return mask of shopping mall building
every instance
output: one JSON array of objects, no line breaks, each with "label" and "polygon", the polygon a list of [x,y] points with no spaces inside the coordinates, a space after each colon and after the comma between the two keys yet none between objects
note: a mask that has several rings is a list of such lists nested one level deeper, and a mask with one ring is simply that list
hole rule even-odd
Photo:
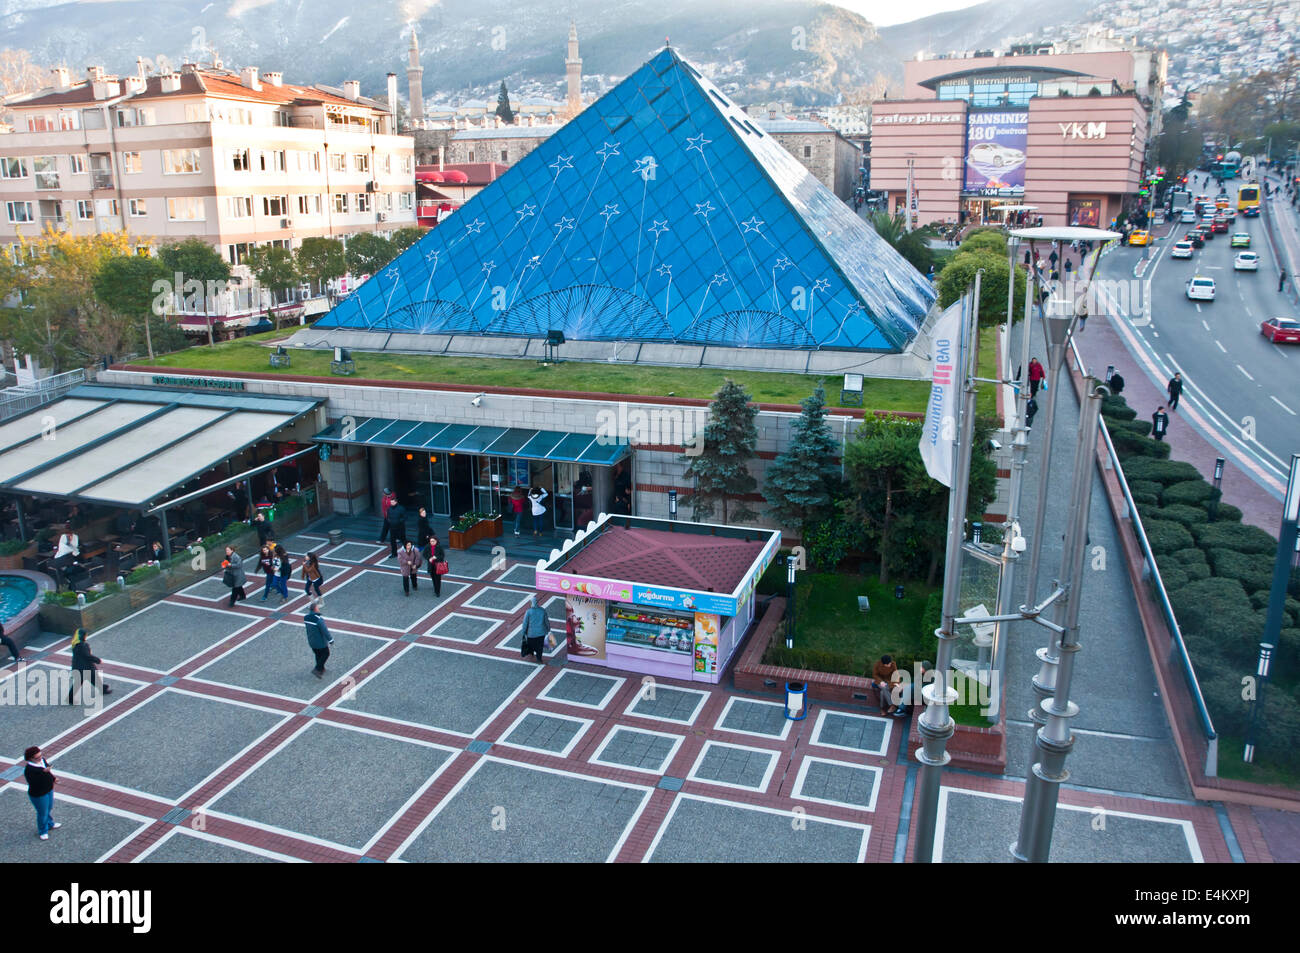
[{"label": "shopping mall building", "polygon": [[887,98],[873,103],[871,188],[888,194],[889,208],[901,212],[908,202],[909,182],[915,223],[946,222],[978,223],[1002,221],[1004,214],[993,210],[998,205],[1031,205],[1045,225],[1104,226],[1137,200],[1149,143],[1158,132],[1166,61],[1162,53],[1124,49],[1068,53],[1046,48],[1004,55],[962,54],[906,62],[902,98]]}]

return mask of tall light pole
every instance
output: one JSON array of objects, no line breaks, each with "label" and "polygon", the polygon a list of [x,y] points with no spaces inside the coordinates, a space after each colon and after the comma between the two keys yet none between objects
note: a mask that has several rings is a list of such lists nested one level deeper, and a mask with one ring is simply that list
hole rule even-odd
[{"label": "tall light pole", "polygon": [[1291,570],[1292,553],[1300,543],[1300,453],[1292,453],[1286,492],[1284,499],[1282,524],[1280,529],[1260,657],[1260,679],[1247,742],[1245,761],[1253,760],[1256,718],[1262,704],[1263,679],[1267,676],[1268,661],[1273,647],[1279,643],[1287,586]]},{"label": "tall light pole", "polygon": [[914,175],[915,153],[908,152],[907,157],[908,170],[905,203],[905,230],[910,233],[913,229]]},{"label": "tall light pole", "polygon": [[796,577],[796,557],[792,555],[787,557],[787,600],[786,631],[786,649],[793,649],[795,625],[796,591],[795,585]]}]

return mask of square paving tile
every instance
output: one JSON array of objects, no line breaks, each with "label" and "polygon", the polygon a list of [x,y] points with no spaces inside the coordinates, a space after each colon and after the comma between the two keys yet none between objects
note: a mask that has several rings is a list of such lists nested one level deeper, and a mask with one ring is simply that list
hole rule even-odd
[{"label": "square paving tile", "polygon": [[79,697],[76,705],[67,705],[67,694],[71,684],[71,670],[65,666],[42,662],[16,669],[6,669],[0,685],[0,707],[4,708],[0,722],[0,753],[19,761],[25,748],[33,744],[48,745],[56,738],[92,719],[103,720],[111,717],[114,708],[141,688],[144,683],[115,676],[107,681],[113,693],[105,696],[97,692],[86,692],[84,704]]},{"label": "square paving tile", "polygon": [[550,753],[565,757],[571,752],[592,722],[588,719],[582,719],[531,710],[526,710],[503,734],[498,743],[531,750]]},{"label": "square paving tile", "polygon": [[325,615],[327,619],[339,619],[406,632],[416,628],[419,621],[441,607],[462,588],[462,584],[444,583],[441,598],[434,598],[431,585],[425,577],[419,589],[408,596],[404,594],[400,575],[393,573],[365,570],[338,586],[325,589]]},{"label": "square paving tile", "polygon": [[590,758],[592,762],[627,768],[663,775],[684,740],[681,736],[617,726],[604,740]]},{"label": "square paving tile", "polygon": [[319,558],[329,547],[328,537],[311,534],[296,533],[286,539],[278,541],[294,559],[295,579],[298,575],[297,571],[300,566],[300,560],[309,552],[316,552]]},{"label": "square paving tile", "polygon": [[626,709],[625,714],[685,725],[692,725],[709,696],[707,692],[652,683],[641,690]]},{"label": "square paving tile", "polygon": [[401,851],[400,859],[413,862],[510,862],[514,863],[603,862],[614,857],[647,799],[650,788],[599,781],[571,774],[543,770],[484,756]]},{"label": "square paving tile", "polygon": [[330,630],[334,640],[326,667],[326,677],[318,680],[311,672],[315,665],[315,658],[308,644],[304,623],[286,621],[275,624],[230,652],[193,673],[195,678],[307,701],[317,696],[330,685],[387,644],[387,640],[344,632],[335,627]]},{"label": "square paving tile", "polygon": [[484,609],[511,614],[528,604],[531,594],[492,586],[488,586],[481,589],[463,604],[469,607]]},{"label": "square paving tile", "polygon": [[894,718],[869,716],[826,710],[818,712],[811,743],[820,746],[880,755],[886,754]]},{"label": "square paving tile", "polygon": [[[223,584],[221,574],[219,573],[180,591],[182,595],[218,603],[224,600],[228,606],[231,589]],[[250,587],[246,586],[246,593]]]},{"label": "square paving tile", "polygon": [[769,750],[751,748],[710,741],[704,745],[686,780],[702,781],[759,792],[765,789],[776,767],[779,753]]},{"label": "square paving tile", "polygon": [[521,563],[510,567],[499,579],[500,582],[523,586],[531,589],[535,587],[536,579],[536,573],[535,564]]},{"label": "square paving tile", "polygon": [[[63,827],[50,832],[47,842],[37,838],[36,813],[22,783],[7,785],[0,791],[0,857],[6,865],[33,863],[89,863],[100,859],[149,823],[147,819],[125,816],[62,796],[56,787],[52,816]],[[12,874],[20,868],[8,867]],[[52,762],[51,766],[58,774],[58,767]]]},{"label": "square paving tile", "polygon": [[499,558],[490,552],[451,550],[449,546],[444,545],[444,549],[449,565],[449,574],[465,578],[478,579],[485,575],[492,570],[494,562],[498,562]]},{"label": "square paving tile", "polygon": [[145,855],[137,859],[138,863],[270,863],[283,862],[282,858],[253,851],[245,846],[222,840],[202,836],[181,826],[166,835]]},{"label": "square paving tile", "polygon": [[545,689],[539,696],[548,700],[566,703],[594,709],[603,709],[622,685],[626,679],[610,676],[598,675],[566,670]]},{"label": "square paving tile", "polygon": [[[450,749],[372,734],[315,720],[286,745],[276,750],[210,805],[210,810],[360,850],[364,850],[421,788],[432,780],[455,752]],[[346,765],[382,765],[382,784],[369,770],[340,770]]]},{"label": "square paving tile", "polygon": [[805,756],[800,767],[791,796],[795,798],[826,803],[838,806],[874,811],[878,787],[882,773],[879,767],[857,765]]},{"label": "square paving tile", "polygon": [[414,644],[370,678],[360,682],[353,698],[341,701],[335,706],[406,722],[423,725],[471,737],[477,734],[540,668],[537,664]]},{"label": "square paving tile", "polygon": [[[1203,856],[1191,822],[1109,811],[1104,812],[1104,826],[1096,825],[1096,810],[1058,804],[1049,858],[1053,863],[1203,863]],[[936,832],[936,855],[945,862],[1012,863],[1009,847],[1018,839],[1021,798],[943,787],[940,792],[939,819]]]},{"label": "square paving tile", "polygon": [[188,659],[219,643],[252,622],[247,616],[210,609],[160,602],[89,636],[91,651],[108,662],[116,662],[159,671],[169,671]]},{"label": "square paving tile", "polygon": [[336,546],[330,547],[318,552],[318,557],[339,562],[362,563],[379,553],[389,553],[389,547],[387,543],[380,545],[369,544],[349,541]]},{"label": "square paving tile", "polygon": [[553,624],[564,625],[566,621],[566,599],[562,596],[554,596],[550,598],[542,601],[542,606],[546,612],[549,620]]},{"label": "square paving tile", "polygon": [[783,704],[736,697],[732,697],[718,718],[716,727],[722,730],[745,734],[782,739],[786,738],[793,722],[785,717]]},{"label": "square paving tile", "polygon": [[51,762],[51,768],[176,801],[285,718],[281,714],[168,689],[151,698],[100,731],[79,742]]},{"label": "square paving tile", "polygon": [[724,802],[692,795],[678,794],[647,856],[652,862],[767,863],[858,863],[865,858],[870,827],[866,825],[841,822],[807,815],[797,817],[793,812]]},{"label": "square paving tile", "polygon": [[437,622],[425,635],[475,644],[479,643],[501,624],[501,620],[453,612]]}]

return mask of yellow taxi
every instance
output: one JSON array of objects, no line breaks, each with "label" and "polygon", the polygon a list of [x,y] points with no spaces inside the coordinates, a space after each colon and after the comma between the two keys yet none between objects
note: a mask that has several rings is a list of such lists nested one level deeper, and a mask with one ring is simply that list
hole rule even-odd
[{"label": "yellow taxi", "polygon": [[1134,230],[1130,235],[1129,240],[1129,244],[1135,246],[1139,245],[1144,246],[1149,245],[1153,239],[1149,230]]}]

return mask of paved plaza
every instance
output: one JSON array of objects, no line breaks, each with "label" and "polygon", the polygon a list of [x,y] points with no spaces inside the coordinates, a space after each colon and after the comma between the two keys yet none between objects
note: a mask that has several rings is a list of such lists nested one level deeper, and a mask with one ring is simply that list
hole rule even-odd
[{"label": "paved plaza", "polygon": [[[91,636],[113,691],[102,708],[40,705],[10,706],[0,721],[0,861],[217,862],[335,861],[887,862],[907,856],[915,766],[904,757],[907,723],[862,710],[814,703],[805,721],[787,721],[779,699],[568,664],[563,653],[563,600],[544,601],[560,646],[545,665],[519,657],[519,629],[532,578],[531,563],[496,564],[484,553],[455,554],[438,599],[427,582],[407,598],[386,548],[354,539],[332,547],[321,530],[291,538],[293,552],[317,551],[325,574],[325,612],[335,641],[324,679],[315,679],[301,619],[307,600],[298,586],[287,603],[254,597],[231,608],[218,578],[205,580]],[[1062,801],[1054,860],[1173,861],[1234,859],[1214,807],[1174,798],[1128,797],[1067,788]],[[1005,778],[946,772],[938,844],[945,861],[1002,861],[1016,830],[1021,786],[1014,759]],[[40,843],[21,773],[21,750],[41,743],[59,778],[54,815],[65,826]],[[46,635],[27,670],[6,666],[3,679],[67,671],[68,639]],[[1284,829],[1290,816],[1258,817],[1257,830]],[[1256,818],[1238,813],[1232,822],[1246,828]]]}]

